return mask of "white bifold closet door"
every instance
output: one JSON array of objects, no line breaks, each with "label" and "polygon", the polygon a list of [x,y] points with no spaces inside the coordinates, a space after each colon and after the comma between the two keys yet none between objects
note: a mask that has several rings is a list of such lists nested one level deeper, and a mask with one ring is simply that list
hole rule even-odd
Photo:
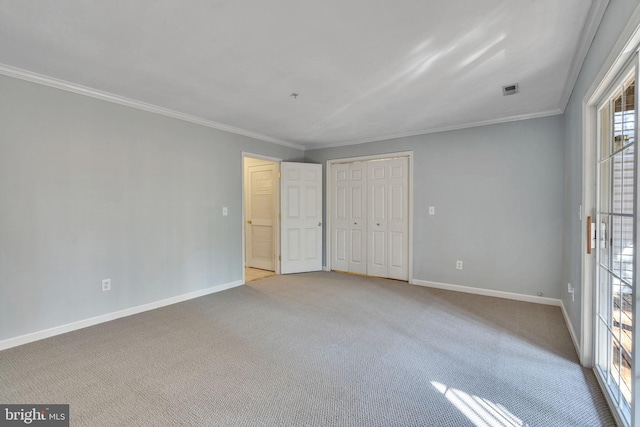
[{"label": "white bifold closet door", "polygon": [[367,253],[366,234],[367,222],[366,214],[367,206],[367,162],[357,162],[356,163],[338,164],[333,166],[333,178],[334,198],[332,202],[334,214],[332,226],[333,231],[332,244],[333,269],[361,274],[367,274]]},{"label": "white bifold closet door", "polygon": [[332,269],[408,281],[408,210],[409,206],[408,199],[408,157],[333,165],[332,171],[333,189],[332,212]]},{"label": "white bifold closet door", "polygon": [[402,280],[408,280],[408,158],[403,158],[369,162],[368,171],[368,244],[367,271],[368,275],[392,278]]}]

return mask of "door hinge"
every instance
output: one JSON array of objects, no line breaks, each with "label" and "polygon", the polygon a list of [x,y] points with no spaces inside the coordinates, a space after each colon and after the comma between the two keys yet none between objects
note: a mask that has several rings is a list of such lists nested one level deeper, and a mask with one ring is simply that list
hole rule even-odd
[{"label": "door hinge", "polygon": [[281,178],[281,172],[278,172],[278,178]]},{"label": "door hinge", "polygon": [[281,220],[281,213],[278,214],[278,219]]},{"label": "door hinge", "polygon": [[278,255],[278,260],[281,261],[281,255]]}]

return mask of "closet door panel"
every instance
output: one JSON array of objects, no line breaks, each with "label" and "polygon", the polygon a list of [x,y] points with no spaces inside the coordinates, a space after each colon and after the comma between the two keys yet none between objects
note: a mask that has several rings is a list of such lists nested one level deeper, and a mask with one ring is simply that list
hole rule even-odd
[{"label": "closet door panel", "polygon": [[361,230],[351,230],[351,251],[349,260],[350,264],[350,272],[354,272],[364,274],[366,274],[366,245],[364,245],[365,239],[365,233]]},{"label": "closet door panel", "polygon": [[388,265],[388,273],[387,277],[400,280],[408,280],[408,211],[409,207],[408,198],[409,197],[408,188],[409,181],[408,176],[408,158],[388,159],[388,182],[389,202],[387,206],[389,220],[387,224],[389,262]]},{"label": "closet door panel", "polygon": [[373,276],[386,277],[387,271],[387,256],[386,231],[373,230],[370,234],[371,243],[369,247],[368,258],[368,267],[367,274]]},{"label": "closet door panel", "polygon": [[349,183],[350,195],[349,223],[350,235],[350,254],[348,266],[348,271],[360,274],[367,274],[367,265],[366,261],[367,247],[366,229],[367,225],[366,217],[367,207],[367,162],[357,162],[349,164],[349,173],[350,179]]},{"label": "closet door panel", "polygon": [[331,172],[333,190],[331,211],[332,229],[332,260],[331,260],[333,270],[348,271],[350,247],[349,210],[350,201],[349,186],[349,168],[347,164],[333,164]]},{"label": "closet door panel", "polygon": [[387,277],[388,265],[388,241],[387,237],[388,197],[388,164],[386,159],[381,161],[373,161],[369,163],[368,184],[368,210],[367,233],[368,239],[367,258],[367,274],[373,276]]}]

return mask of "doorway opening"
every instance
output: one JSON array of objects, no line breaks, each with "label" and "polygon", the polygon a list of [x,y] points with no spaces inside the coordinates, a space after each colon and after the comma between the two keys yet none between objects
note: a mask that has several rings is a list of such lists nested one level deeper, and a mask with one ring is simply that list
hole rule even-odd
[{"label": "doorway opening", "polygon": [[[242,190],[242,210],[243,280],[246,284],[247,277],[255,277],[253,273],[266,274],[287,274],[322,270],[322,235],[324,228],[322,220],[323,207],[322,194],[322,165],[309,163],[285,162],[279,159],[242,152]],[[247,268],[255,269],[260,271],[251,270],[248,275]]]},{"label": "doorway opening", "polygon": [[279,212],[280,201],[279,186],[280,159],[276,159],[258,155],[243,153],[243,242],[244,270],[243,274],[245,283],[280,273],[278,258],[280,245]]}]

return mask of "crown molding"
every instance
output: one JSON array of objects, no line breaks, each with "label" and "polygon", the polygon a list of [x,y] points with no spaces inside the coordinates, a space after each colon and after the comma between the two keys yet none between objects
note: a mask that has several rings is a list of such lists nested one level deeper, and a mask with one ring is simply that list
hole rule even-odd
[{"label": "crown molding", "polygon": [[96,89],[14,67],[4,64],[0,64],[0,74],[11,77],[94,98],[153,113],[223,131],[300,150],[305,150],[304,146],[288,141],[282,140],[265,135],[223,124],[191,115],[168,109],[151,104],[135,100]]},{"label": "crown molding", "polygon": [[589,11],[588,15],[579,40],[579,44],[573,57],[569,72],[566,79],[559,105],[562,112],[565,110],[587,55],[610,0],[594,0]]},{"label": "crown molding", "polygon": [[417,131],[395,134],[379,137],[353,140],[328,144],[310,143],[306,145],[306,150],[312,150],[337,147],[361,144],[373,142],[391,140],[401,138],[416,136],[442,132],[459,130],[490,125],[498,124],[531,119],[540,118],[562,114],[562,110],[560,108],[533,113],[529,113],[501,118],[496,119],[492,119],[449,126],[425,129]]}]

